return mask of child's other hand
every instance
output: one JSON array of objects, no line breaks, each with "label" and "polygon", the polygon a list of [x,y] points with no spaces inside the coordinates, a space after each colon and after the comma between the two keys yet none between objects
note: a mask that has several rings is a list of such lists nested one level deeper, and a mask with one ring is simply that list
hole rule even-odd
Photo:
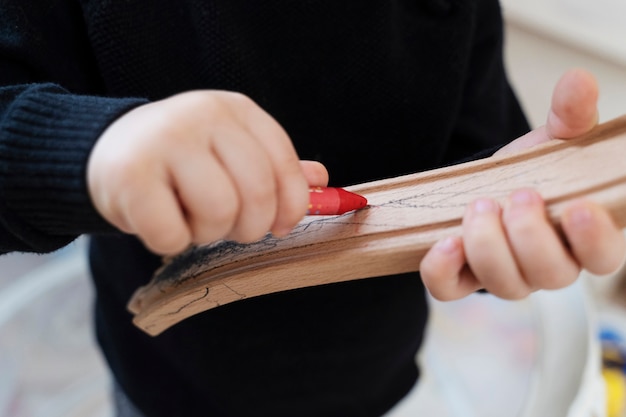
[{"label": "child's other hand", "polygon": [[[463,219],[462,236],[445,239],[434,246],[421,262],[421,273],[426,286],[435,298],[443,300],[457,299],[483,288],[495,295],[507,299],[523,298],[535,290],[564,288],[574,282],[583,268],[597,274],[611,273],[619,267],[626,255],[626,244],[623,233],[615,225],[606,210],[591,202],[582,200],[573,203],[564,211],[561,221],[566,243],[561,240],[547,218],[543,200],[535,191],[526,189],[514,192],[502,206],[490,199],[479,199],[469,206]],[[572,70],[564,75],[555,88],[546,125],[531,132],[502,148],[498,153],[508,153],[556,138],[567,139],[587,132],[597,124],[597,84],[591,75],[581,70]]]},{"label": "child's other hand", "polygon": [[222,91],[194,91],[142,106],[129,112],[110,125],[97,142],[90,156],[87,171],[89,192],[96,208],[106,220],[123,231],[137,235],[152,251],[162,254],[176,254],[192,243],[206,243],[225,238],[245,242],[257,240],[270,231],[277,235],[286,235],[306,213],[309,199],[308,185],[326,185],[329,176],[322,164],[300,161],[288,136],[278,123],[252,101],[241,94]]}]

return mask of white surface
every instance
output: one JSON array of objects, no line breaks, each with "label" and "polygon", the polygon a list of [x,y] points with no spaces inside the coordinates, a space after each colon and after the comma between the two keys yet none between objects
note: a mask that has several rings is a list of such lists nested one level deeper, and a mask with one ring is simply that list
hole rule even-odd
[{"label": "white surface", "polygon": [[536,417],[560,416],[575,417],[604,416],[603,387],[598,365],[598,344],[595,339],[595,327],[591,317],[583,280],[565,289],[557,291],[535,293],[527,300],[512,302],[500,300],[489,295],[475,294],[465,299],[449,303],[443,303],[432,300],[432,318],[421,359],[423,370],[421,384],[386,417],[408,417],[422,415],[445,417],[499,417],[503,416]]},{"label": "white surface", "polygon": [[507,27],[506,48],[506,62],[509,75],[514,87],[533,126],[538,126],[544,124],[549,110],[552,91],[560,76],[570,68],[579,67],[584,68],[594,74],[598,82],[600,93],[598,106],[600,115],[600,121],[607,121],[626,113],[626,68],[609,61],[604,60],[591,55],[586,55],[578,50],[566,48],[563,44],[549,38],[527,31],[526,28],[512,24]]},{"label": "white surface", "polygon": [[[559,77],[570,68],[581,67],[593,73],[598,81],[600,92],[599,103],[600,121],[606,121],[626,113],[626,61],[626,23],[620,23],[619,28],[614,28],[611,22],[615,19],[626,21],[626,0],[503,0],[503,6],[507,23],[505,53],[509,75],[532,125],[536,127],[544,124],[550,105],[552,91]],[[608,53],[602,52],[607,42],[599,38],[609,38],[609,43],[617,44],[623,50]],[[605,19],[591,17],[598,13],[606,15]],[[585,7],[589,9],[589,14],[582,11]]]},{"label": "white surface", "polygon": [[95,345],[92,330],[92,290],[88,277],[84,251],[76,249],[53,257],[46,263],[35,268],[21,277],[15,277],[0,292],[0,417],[107,417],[113,415],[109,400],[109,374]]},{"label": "white surface", "polygon": [[584,50],[587,54],[596,55],[612,60],[619,64],[626,65],[626,26],[624,22],[626,18],[626,2],[620,0],[501,0],[505,15],[508,20],[517,24],[525,26],[536,33],[546,35],[568,44],[571,48]]}]

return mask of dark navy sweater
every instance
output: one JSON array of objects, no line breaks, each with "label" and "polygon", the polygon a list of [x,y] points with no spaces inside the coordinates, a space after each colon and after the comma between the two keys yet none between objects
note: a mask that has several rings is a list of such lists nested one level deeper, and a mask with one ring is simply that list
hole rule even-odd
[{"label": "dark navy sweater", "polygon": [[291,137],[301,158],[322,161],[330,171],[332,185],[346,185],[428,169],[486,152],[524,133],[528,127],[507,81],[502,61],[502,21],[496,0],[176,0],[3,0],[0,4],[0,251],[48,252],[64,246],[81,234],[91,234],[90,262],[97,294],[95,309],[98,340],[118,384],[147,416],[373,417],[383,414],[411,388],[419,375],[413,359],[420,346],[428,311],[419,274],[375,278],[281,293],[234,303],[192,317],[153,339],[134,327],[125,306],[135,288],[146,283],[161,261],[132,237],[114,230],[93,208],[86,188],[85,165],[95,140],[113,120],[136,106],[191,89],[224,89],[246,93],[280,122]]}]

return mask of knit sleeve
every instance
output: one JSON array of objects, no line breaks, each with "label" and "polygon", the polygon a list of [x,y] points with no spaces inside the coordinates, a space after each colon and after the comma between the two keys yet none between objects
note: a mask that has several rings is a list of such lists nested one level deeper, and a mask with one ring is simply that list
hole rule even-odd
[{"label": "knit sleeve", "polygon": [[97,233],[114,230],[99,215],[90,201],[86,183],[86,163],[95,141],[106,127],[124,112],[144,102],[139,99],[117,99],[70,94],[59,86],[48,84],[34,84],[0,88],[0,251],[23,251],[48,252],[63,246],[82,233]]},{"label": "knit sleeve", "polygon": [[114,230],[97,213],[89,198],[86,182],[86,166],[89,154],[96,140],[111,122],[132,108],[146,102],[141,99],[107,98],[98,63],[92,51],[80,4],[72,0],[3,0],[0,4],[0,253],[15,251],[48,252],[64,246],[82,233],[99,233]]}]

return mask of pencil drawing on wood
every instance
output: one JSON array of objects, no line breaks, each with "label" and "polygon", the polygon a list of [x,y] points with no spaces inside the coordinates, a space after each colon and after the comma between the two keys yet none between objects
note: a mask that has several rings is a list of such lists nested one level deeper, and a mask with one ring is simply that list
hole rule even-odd
[{"label": "pencil drawing on wood", "polygon": [[535,188],[546,201],[550,217],[558,228],[558,216],[564,204],[580,197],[590,198],[609,208],[616,222],[622,226],[626,226],[626,162],[623,155],[626,148],[626,116],[601,125],[582,137],[565,141],[555,140],[516,154],[489,158],[415,174],[357,185],[346,189],[365,196],[370,204],[364,209],[335,216],[306,216],[288,236],[278,239],[268,235],[257,243],[245,244],[224,241],[205,246],[192,247],[180,255],[168,260],[147,285],[137,290],[129,304],[129,310],[135,314],[134,323],[150,334],[156,335],[185,318],[214,307],[251,297],[309,286],[414,271],[418,270],[421,258],[432,245],[441,238],[459,233],[462,216],[468,204],[479,197],[503,199],[514,190],[527,187]]}]

